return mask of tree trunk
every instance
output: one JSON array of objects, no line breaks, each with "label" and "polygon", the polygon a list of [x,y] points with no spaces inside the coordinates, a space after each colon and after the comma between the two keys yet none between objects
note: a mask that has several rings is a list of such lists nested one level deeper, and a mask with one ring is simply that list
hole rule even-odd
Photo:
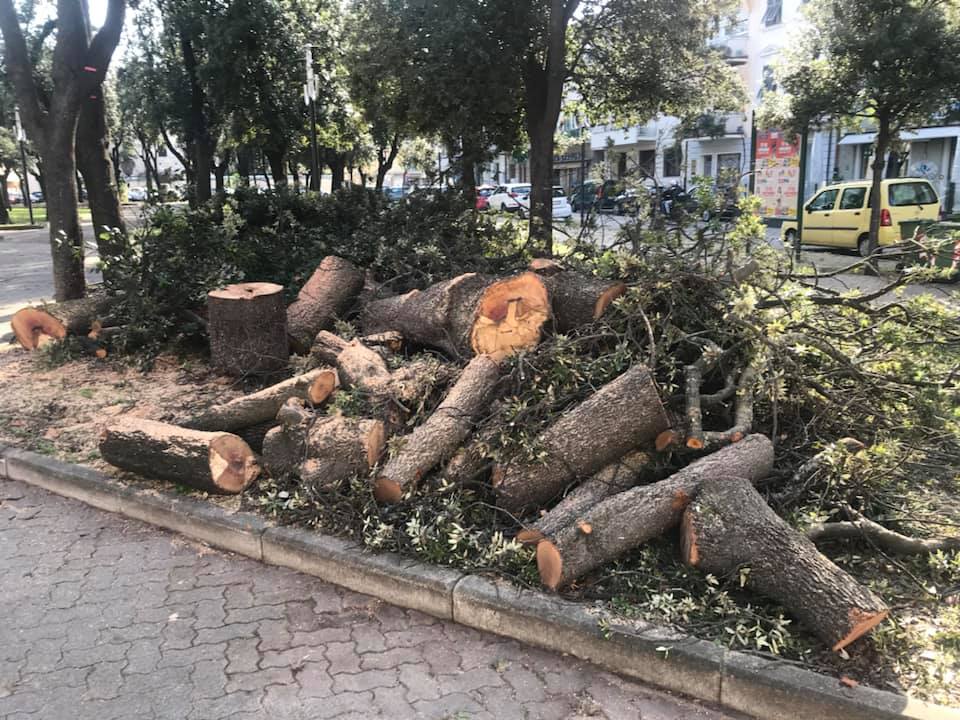
[{"label": "tree trunk", "polygon": [[280,370],[286,367],[289,356],[283,290],[282,286],[269,283],[243,283],[208,292],[208,330],[210,338],[211,361],[214,367],[234,376]]},{"label": "tree trunk", "polygon": [[309,429],[306,439],[306,458],[300,466],[300,478],[314,487],[332,488],[354,475],[365,475],[376,463],[385,448],[386,435],[383,423],[378,420],[352,418],[337,415],[317,419]]},{"label": "tree trunk", "polygon": [[[878,116],[878,129],[876,141],[875,154],[872,165],[871,202],[871,209],[868,248],[871,255],[875,253],[879,246],[879,236],[881,217],[881,186],[886,153],[891,141],[890,132],[890,121],[884,113]],[[869,274],[875,274],[876,270],[873,263],[867,263],[864,270]]]},{"label": "tree trunk", "polygon": [[536,445],[543,452],[539,461],[528,461],[499,465],[493,469],[493,484],[501,507],[516,515],[545,505],[564,490],[571,482],[588,477],[632,450],[652,441],[669,426],[670,422],[660,398],[658,389],[648,369],[642,365],[635,365],[613,381],[609,382],[579,405],[566,412],[537,438]]},{"label": "tree trunk", "polygon": [[652,479],[655,469],[653,458],[647,451],[635,450],[608,465],[577,487],[533,525],[518,533],[517,538],[519,542],[535,544],[543,539],[554,535],[568,525],[578,522],[591,509],[602,500],[642,483],[644,479]]},{"label": "tree trunk", "polygon": [[10,170],[5,168],[0,176],[0,205],[0,224],[10,224],[11,219],[10,214],[11,203],[10,202],[7,184]]},{"label": "tree trunk", "polygon": [[119,468],[145,476],[162,479],[212,493],[236,494],[241,492],[260,474],[255,454],[240,437],[227,433],[197,431],[140,418],[125,417],[105,428],[100,436],[99,451],[104,460]]},{"label": "tree trunk", "polygon": [[440,463],[452,456],[470,432],[491,401],[500,372],[499,364],[488,355],[478,355],[470,361],[443,401],[429,418],[404,439],[402,447],[387,463],[374,482],[374,496],[380,503],[398,503],[404,493],[413,488],[423,476]]},{"label": "tree trunk", "polygon": [[322,405],[334,392],[339,384],[336,371],[328,368],[317,368],[256,392],[207,409],[183,424],[187,427],[204,430],[236,431],[275,419],[280,409],[289,398],[298,398],[309,402],[314,406]]},{"label": "tree trunk", "polygon": [[191,150],[193,170],[193,183],[194,187],[191,199],[194,205],[209,201],[212,196],[210,182],[211,171],[213,167],[214,143],[210,135],[206,112],[206,97],[198,75],[197,62],[192,39],[187,28],[180,27],[179,36],[184,69],[188,77],[190,94],[189,125],[186,139]]},{"label": "tree trunk", "polygon": [[237,150],[237,164],[240,184],[244,187],[249,187],[252,164],[251,152],[247,146],[240,146]]},{"label": "tree trunk", "polygon": [[[77,164],[86,186],[88,202],[91,212],[97,246],[100,258],[105,260],[120,256],[123,250],[123,237],[127,234],[121,208],[114,167],[109,152],[104,102],[101,88],[94,97],[85,98],[80,111],[77,132]],[[105,267],[105,279],[110,280],[110,264]]]},{"label": "tree trunk", "polygon": [[[344,179],[346,162],[343,156],[335,154],[328,163],[331,169],[331,192],[333,193],[342,188],[344,184]],[[322,180],[318,176],[316,185],[318,189]]]},{"label": "tree trunk", "polygon": [[400,149],[401,139],[399,134],[393,134],[389,148],[378,148],[378,163],[375,187],[376,191],[381,191],[383,187],[384,181],[386,175],[392,167]]},{"label": "tree trunk", "polygon": [[305,354],[311,347],[318,332],[330,329],[335,321],[349,308],[363,288],[365,273],[347,260],[334,256],[326,256],[300,291],[297,298],[287,309],[287,326],[291,347],[299,354]]},{"label": "tree trunk", "polygon": [[780,603],[835,651],[839,651],[869,631],[887,617],[889,610],[883,601],[820,553],[812,542],[793,529],[770,509],[748,479],[740,477],[714,477],[704,481],[699,494],[684,514],[682,539],[685,561],[690,565],[718,575],[732,575],[743,569],[746,574],[746,587]]},{"label": "tree trunk", "polygon": [[549,130],[532,121],[528,121],[528,131],[530,138],[530,152],[529,156],[531,187],[529,199],[529,238],[535,243],[534,252],[549,258],[553,254],[552,201],[553,171],[553,128],[559,115],[559,109]]},{"label": "tree trunk", "polygon": [[611,496],[578,515],[569,523],[554,531],[537,545],[537,562],[541,580],[546,587],[553,589],[564,586],[679,524],[684,510],[698,491],[701,484],[710,478],[734,475],[756,482],[770,474],[773,463],[773,445],[763,435],[752,435],[739,442],[698,460],[664,480],[645,486],[639,486]]},{"label": "tree trunk", "polygon": [[275,186],[278,190],[287,186],[287,181],[285,155],[285,151],[265,151],[265,154]]},{"label": "tree trunk", "polygon": [[78,212],[78,194],[74,146],[78,113],[63,109],[64,114],[55,128],[46,147],[42,150],[47,174],[47,190],[45,196],[53,265],[54,293],[56,301],[81,298],[85,291],[84,259],[84,247]]},{"label": "tree trunk", "polygon": [[228,150],[223,153],[223,158],[214,166],[215,180],[215,190],[217,194],[221,195],[225,194],[225,178],[229,165],[232,151]]},{"label": "tree trunk", "polygon": [[518,350],[535,347],[539,342],[543,326],[550,317],[548,292],[541,279],[533,273],[526,273],[499,281],[473,272],[431,286],[423,291],[414,290],[407,294],[368,302],[361,315],[361,323],[366,334],[396,330],[409,342],[439,349],[455,359],[486,353],[499,360]]},{"label": "tree trunk", "polygon": [[294,191],[296,194],[300,194],[301,190],[301,185],[300,176],[296,161],[291,159],[289,162],[289,167],[292,178]]}]

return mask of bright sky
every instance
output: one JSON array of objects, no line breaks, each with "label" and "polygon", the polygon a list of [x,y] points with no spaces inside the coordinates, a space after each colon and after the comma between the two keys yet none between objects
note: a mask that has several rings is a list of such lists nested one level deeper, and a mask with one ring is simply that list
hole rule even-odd
[{"label": "bright sky", "polygon": [[101,26],[105,20],[107,9],[107,0],[89,0],[89,7],[92,26],[96,28]]}]

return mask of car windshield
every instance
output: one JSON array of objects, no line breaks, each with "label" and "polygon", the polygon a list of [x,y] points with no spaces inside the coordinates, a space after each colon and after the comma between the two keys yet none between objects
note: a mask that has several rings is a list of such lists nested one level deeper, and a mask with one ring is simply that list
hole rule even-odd
[{"label": "car windshield", "polygon": [[896,183],[889,186],[888,193],[890,206],[924,205],[937,203],[938,199],[932,187],[927,182],[910,182],[908,183]]},{"label": "car windshield", "polygon": [[558,198],[565,197],[565,193],[562,187],[553,187],[553,197]]},{"label": "car windshield", "polygon": [[487,188],[478,191],[478,195],[481,197],[486,197],[490,196],[493,192],[493,189]]},{"label": "car windshield", "polygon": [[530,185],[520,185],[518,186],[514,186],[511,191],[512,192],[518,195],[527,195],[530,193],[531,187]]}]

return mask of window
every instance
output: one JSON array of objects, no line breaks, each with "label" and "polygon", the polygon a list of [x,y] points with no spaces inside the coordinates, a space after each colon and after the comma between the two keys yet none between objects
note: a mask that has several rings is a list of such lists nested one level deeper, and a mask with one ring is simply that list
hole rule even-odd
[{"label": "window", "polygon": [[665,149],[663,156],[663,177],[676,177],[681,174],[682,154],[682,149],[678,146],[673,146]]},{"label": "window", "polygon": [[721,153],[717,155],[717,174],[718,182],[726,186],[736,185],[740,181],[741,165],[741,157],[740,153]]},{"label": "window", "polygon": [[925,205],[938,203],[938,199],[932,187],[927,182],[892,183],[888,188],[889,205],[894,206]]},{"label": "window", "polygon": [[859,187],[861,188],[848,188],[843,191],[839,208],[840,210],[861,209],[863,206],[867,191],[867,188]]},{"label": "window", "polygon": [[709,177],[713,176],[713,155],[706,155],[703,157],[704,165],[704,176]]},{"label": "window", "polygon": [[837,189],[824,191],[814,198],[808,206],[808,210],[812,212],[823,211],[828,211],[833,209],[838,193]]},{"label": "window", "polygon": [[767,0],[767,6],[763,18],[763,22],[764,26],[768,27],[782,23],[782,0]]}]

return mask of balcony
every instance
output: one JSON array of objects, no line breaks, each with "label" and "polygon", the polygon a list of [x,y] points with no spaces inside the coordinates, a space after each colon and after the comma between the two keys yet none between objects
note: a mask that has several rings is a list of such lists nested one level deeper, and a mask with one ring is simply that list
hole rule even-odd
[{"label": "balcony", "polygon": [[726,25],[709,43],[710,47],[720,51],[730,65],[737,66],[746,64],[748,60],[748,21],[747,17],[742,17],[732,24]]},{"label": "balcony", "polygon": [[612,125],[602,125],[591,128],[591,150],[602,150],[611,145],[615,147],[622,146],[629,146],[644,142],[657,142],[660,132],[668,130],[662,123],[652,121],[643,125],[639,125],[623,128]]}]

